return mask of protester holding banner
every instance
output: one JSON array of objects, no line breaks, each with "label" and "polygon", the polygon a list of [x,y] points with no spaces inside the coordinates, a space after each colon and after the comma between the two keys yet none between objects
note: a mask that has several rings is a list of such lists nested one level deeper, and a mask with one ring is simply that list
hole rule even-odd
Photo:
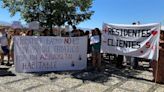
[{"label": "protester holding banner", "polygon": [[101,55],[100,51],[101,47],[101,33],[99,29],[98,28],[94,28],[96,29],[92,30],[92,35],[90,39],[91,39],[90,42],[90,43],[92,47],[92,64],[93,68],[99,71],[100,71],[101,63]]}]

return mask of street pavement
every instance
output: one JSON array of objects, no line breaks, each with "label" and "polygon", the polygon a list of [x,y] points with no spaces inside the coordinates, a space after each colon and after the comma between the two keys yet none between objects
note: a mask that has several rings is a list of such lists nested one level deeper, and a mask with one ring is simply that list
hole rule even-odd
[{"label": "street pavement", "polygon": [[15,72],[15,68],[13,65],[12,67],[1,65],[0,68],[0,92],[164,92],[164,85],[162,84],[157,84],[153,82],[152,81],[153,78],[151,70],[153,69],[149,68],[149,63],[147,62],[141,62],[139,63],[139,67],[136,69],[132,69],[128,66],[122,69],[117,69],[113,63],[113,62],[104,61],[100,72],[91,70],[89,64],[87,69],[79,71],[72,71],[56,72],[52,72],[32,73],[19,73]]}]

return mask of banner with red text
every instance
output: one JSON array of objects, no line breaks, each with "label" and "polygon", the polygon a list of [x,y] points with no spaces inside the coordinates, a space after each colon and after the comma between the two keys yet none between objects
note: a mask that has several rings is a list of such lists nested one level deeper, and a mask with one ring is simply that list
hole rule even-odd
[{"label": "banner with red text", "polygon": [[87,37],[44,37],[38,36],[40,37],[34,36],[23,36],[25,37],[20,36],[16,36],[15,38],[14,36],[14,59],[17,73],[18,72],[31,72],[50,71],[55,71],[74,70],[81,70],[86,68],[87,64]]},{"label": "banner with red text", "polygon": [[151,24],[135,25],[111,24],[105,24],[104,22],[103,26],[102,37],[102,46],[101,46],[104,53],[110,53],[122,55],[129,56],[144,58],[148,59],[157,60],[158,60],[159,46],[160,28],[160,24],[156,23]]}]

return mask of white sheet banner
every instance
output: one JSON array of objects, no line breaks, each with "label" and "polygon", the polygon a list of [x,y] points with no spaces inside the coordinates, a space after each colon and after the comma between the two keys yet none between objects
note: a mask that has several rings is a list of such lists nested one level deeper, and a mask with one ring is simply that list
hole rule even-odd
[{"label": "white sheet banner", "polygon": [[129,56],[144,58],[148,59],[157,60],[158,60],[159,46],[160,28],[160,24],[155,23],[153,24],[135,25],[129,25],[111,24],[105,24],[104,22],[103,26],[102,39],[102,46],[101,46],[104,53],[110,53],[122,55]]},{"label": "white sheet banner", "polygon": [[17,37],[14,37],[14,57],[16,69],[17,72],[31,72],[50,71],[54,71],[73,70],[78,70],[85,69],[87,65],[87,37],[43,37],[27,36],[23,37],[19,36],[15,36]]}]

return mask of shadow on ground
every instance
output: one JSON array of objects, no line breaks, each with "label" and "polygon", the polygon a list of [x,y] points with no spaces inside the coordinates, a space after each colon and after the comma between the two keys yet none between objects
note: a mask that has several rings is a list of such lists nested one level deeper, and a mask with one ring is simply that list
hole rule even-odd
[{"label": "shadow on ground", "polygon": [[[80,79],[84,81],[91,81],[100,83],[104,83],[110,80],[112,76],[113,77],[117,78],[121,80],[126,80],[131,78],[141,80],[150,81],[152,80],[143,79],[145,78],[141,78],[135,77],[143,72],[142,71],[141,69],[143,68],[140,68],[140,70],[134,70],[130,69],[125,66],[125,68],[121,69],[116,68],[115,66],[116,65],[110,62],[103,62],[103,63],[102,67],[103,66],[100,72],[96,71],[92,71],[91,67],[88,67],[88,69],[80,72],[78,73],[74,73],[71,75],[75,78]],[[91,66],[90,64],[89,66]]]},{"label": "shadow on ground", "polygon": [[0,68],[0,77],[7,76],[17,76],[15,74],[10,71],[9,70],[8,72],[9,68]]},{"label": "shadow on ground", "polygon": [[[125,68],[121,69],[116,68],[114,63],[113,62],[105,61],[103,62],[102,63],[102,68],[100,72],[92,70],[91,63],[92,62],[88,62],[88,66],[87,69],[79,71],[72,71],[58,72],[48,72],[36,73],[32,73],[33,75],[37,77],[42,76],[46,76],[50,78],[51,79],[49,80],[54,80],[58,78],[56,77],[55,76],[55,74],[63,75],[67,77],[67,76],[70,77],[82,80],[83,82],[88,81],[90,81],[100,83],[104,83],[108,81],[110,81],[110,79],[114,77],[115,78],[119,79],[120,80],[124,80],[131,79],[142,80],[151,82],[151,80],[149,79],[147,79],[143,77],[135,77],[142,74],[140,73],[143,73],[143,71],[151,72],[149,71],[149,67],[141,66],[141,65],[136,69],[129,69],[128,65],[127,67],[126,65]],[[52,76],[50,77],[49,74],[53,74],[54,73],[54,76]]]}]

